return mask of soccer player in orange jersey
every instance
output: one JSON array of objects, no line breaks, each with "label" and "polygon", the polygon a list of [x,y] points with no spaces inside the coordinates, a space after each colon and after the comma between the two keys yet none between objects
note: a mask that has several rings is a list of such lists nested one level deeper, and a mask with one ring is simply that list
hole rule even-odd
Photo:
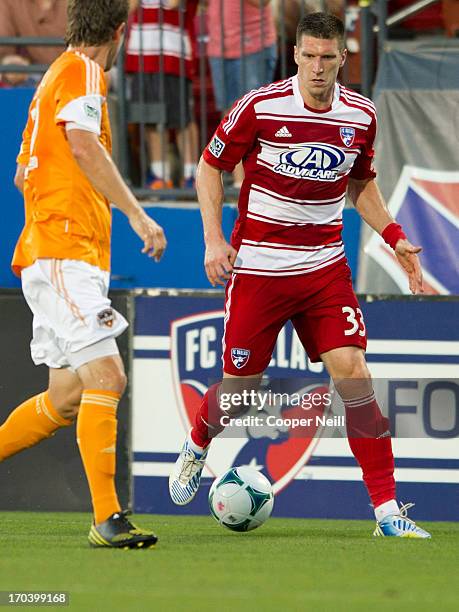
[{"label": "soccer player in orange jersey", "polygon": [[129,0],[68,0],[67,50],[50,66],[33,98],[19,156],[15,184],[25,196],[25,225],[17,244],[12,263],[13,269],[21,278],[24,295],[34,315],[31,351],[35,364],[48,364],[50,373],[48,389],[18,406],[0,428],[0,461],[49,437],[60,428],[77,423],[77,438],[92,497],[94,520],[88,540],[92,546],[143,548],[153,546],[158,540],[153,533],[136,528],[120,508],[115,487],[116,414],[118,403],[126,385],[126,376],[115,338],[125,330],[128,324],[121,314],[112,309],[108,296],[110,256],[111,202],[126,214],[134,231],[143,242],[143,252],[159,261],[167,244],[162,228],[145,213],[119,174],[110,156],[111,139],[106,100],[107,88],[105,74],[114,64],[121,45],[129,8]]}]

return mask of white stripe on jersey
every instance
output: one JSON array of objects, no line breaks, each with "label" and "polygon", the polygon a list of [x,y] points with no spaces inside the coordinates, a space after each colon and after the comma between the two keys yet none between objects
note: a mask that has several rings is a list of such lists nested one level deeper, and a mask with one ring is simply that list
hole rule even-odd
[{"label": "white stripe on jersey", "polygon": [[292,201],[285,201],[281,200],[276,196],[272,196],[265,192],[263,193],[251,188],[249,195],[248,204],[248,213],[267,217],[275,222],[286,223],[297,223],[326,224],[340,217],[345,204],[345,196],[336,202],[328,204],[299,204]]},{"label": "white stripe on jersey", "polygon": [[[267,223],[289,227],[303,227],[309,224],[302,223],[284,222],[274,219],[268,217],[264,215],[259,215],[252,213],[248,213],[246,218]],[[327,225],[332,226],[338,226],[342,225],[342,218],[338,219],[328,223]]]},{"label": "white stripe on jersey", "polygon": [[127,47],[127,53],[133,55],[139,55],[141,51],[146,55],[158,55],[162,54],[181,58],[183,55],[185,59],[190,60],[192,55],[191,41],[187,34],[183,35],[179,27],[164,22],[162,25],[144,23],[141,25],[135,22],[132,26]]},{"label": "white stripe on jersey", "polygon": [[331,248],[344,245],[342,241],[333,242],[325,245],[318,245],[314,246],[306,245],[290,245],[282,243],[259,241],[259,242],[247,239],[243,239],[241,244],[256,247],[268,247],[266,248],[300,251],[319,251],[319,250]]},{"label": "white stripe on jersey", "polygon": [[285,93],[292,87],[291,78],[284,81],[266,86],[249,92],[243,97],[238,102],[229,115],[227,121],[222,124],[222,128],[227,135],[232,130],[240,115],[251,102],[257,98],[278,93]]},{"label": "white stripe on jersey", "polygon": [[277,225],[294,227],[292,226],[303,226],[307,224],[304,224],[284,222],[275,219],[269,218],[265,216],[248,213],[247,216],[248,219],[252,219],[257,221],[261,221],[265,223],[269,223]]},{"label": "white stripe on jersey", "polygon": [[351,99],[354,99],[359,102],[370,107],[376,112],[376,108],[373,102],[368,98],[352,90],[340,85],[340,92],[346,95]]},{"label": "white stripe on jersey", "polygon": [[351,96],[341,87],[341,96],[342,100],[346,103],[354,106],[369,114],[371,117],[376,118],[376,109],[372,103],[363,98],[364,99],[355,98]]},{"label": "white stripe on jersey", "polygon": [[326,199],[321,199],[307,200],[291,198],[255,184],[251,184],[251,189],[265,193],[276,198],[287,202],[294,203],[302,205],[307,204],[315,204],[319,205],[323,204],[334,203],[341,201],[344,196],[345,198],[345,192],[334,198]]},{"label": "white stripe on jersey", "polygon": [[350,126],[356,126],[360,129],[365,131],[369,128],[363,124],[353,123],[344,119],[340,121],[338,120],[319,119],[316,117],[300,117],[300,116],[293,118],[286,117],[283,115],[257,114],[256,117],[258,119],[267,119],[273,121],[280,121],[284,123],[288,121],[294,121],[300,123],[309,123],[341,126],[345,127]]},{"label": "white stripe on jersey", "polygon": [[76,50],[75,54],[81,58],[85,62],[86,80],[86,95],[100,94],[101,89],[100,86],[100,77],[101,69],[99,65],[93,60],[84,54]]},{"label": "white stripe on jersey", "polygon": [[284,123],[291,121],[302,123],[307,123],[322,124],[345,127],[352,126],[365,131],[368,129],[368,125],[360,123],[349,121],[343,118],[339,120],[330,118],[324,119],[316,117],[293,116],[295,115],[288,116],[281,114],[260,113],[255,115],[257,119],[266,119],[274,121],[280,121]]},{"label": "white stripe on jersey", "polygon": [[304,252],[300,251],[285,249],[276,249],[241,245],[236,262],[238,262],[234,269],[236,273],[246,273],[258,275],[290,275],[311,272],[331,264],[345,257],[344,248],[342,245],[327,250],[327,255],[325,259],[321,251]]},{"label": "white stripe on jersey", "polygon": [[350,98],[345,94],[342,95],[342,100],[346,103],[350,105],[352,105],[361,109],[365,111],[371,115],[369,116],[375,116],[376,112],[371,106],[364,104],[359,101]]}]

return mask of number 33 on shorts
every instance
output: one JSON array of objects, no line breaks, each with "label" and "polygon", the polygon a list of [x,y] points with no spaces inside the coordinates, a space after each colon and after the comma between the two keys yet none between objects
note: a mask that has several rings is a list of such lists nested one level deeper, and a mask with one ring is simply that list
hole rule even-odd
[{"label": "number 33 on shorts", "polygon": [[343,314],[347,315],[346,320],[350,325],[350,327],[344,330],[344,335],[349,336],[354,335],[358,330],[358,334],[363,337],[366,335],[366,331],[362,312],[360,308],[353,308],[349,306],[343,306],[342,309]]}]

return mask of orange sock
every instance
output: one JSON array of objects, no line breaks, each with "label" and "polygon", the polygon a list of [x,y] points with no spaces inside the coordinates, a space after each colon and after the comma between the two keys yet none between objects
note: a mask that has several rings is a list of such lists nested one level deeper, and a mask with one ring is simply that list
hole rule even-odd
[{"label": "orange sock", "polygon": [[77,423],[77,440],[90,489],[96,525],[104,521],[112,514],[121,511],[115,487],[116,451],[117,422],[116,413],[120,395],[112,391],[87,389],[83,391]]},{"label": "orange sock", "polygon": [[50,437],[57,430],[62,427],[71,425],[73,421],[65,419],[59,415],[51,403],[48,392],[47,391],[28,399],[15,409],[0,428],[0,461],[5,459],[29,447],[33,446],[42,440]]}]

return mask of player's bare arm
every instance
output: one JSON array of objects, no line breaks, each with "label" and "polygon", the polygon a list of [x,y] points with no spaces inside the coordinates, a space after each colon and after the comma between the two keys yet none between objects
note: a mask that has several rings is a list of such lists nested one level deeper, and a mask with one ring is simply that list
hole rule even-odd
[{"label": "player's bare arm", "polygon": [[23,194],[24,188],[25,173],[26,167],[23,165],[18,163],[14,179],[14,183],[17,189]]},{"label": "player's bare arm", "polygon": [[154,258],[157,263],[161,259],[167,244],[163,229],[145,213],[119,173],[113,161],[99,140],[96,134],[88,131],[75,129],[67,131],[67,138],[76,161],[93,186],[111,202],[115,204],[128,218],[132,228],[144,243],[143,252]]},{"label": "player's bare arm", "polygon": [[205,268],[207,276],[212,286],[225,285],[225,281],[229,279],[232,272],[237,253],[235,249],[226,241],[222,231],[222,209],[224,197],[221,170],[214,167],[201,158],[197,171],[196,184],[204,231],[204,238],[206,247],[205,256]]},{"label": "player's bare arm", "polygon": [[[396,223],[387,208],[385,201],[374,179],[366,180],[349,179],[347,191],[350,198],[363,220],[379,234],[382,235],[383,231],[391,224]],[[422,247],[413,245],[405,238],[400,238],[394,246],[394,252],[400,264],[408,274],[410,291],[414,294],[423,293],[423,285],[421,268],[417,254],[422,250]]]}]

